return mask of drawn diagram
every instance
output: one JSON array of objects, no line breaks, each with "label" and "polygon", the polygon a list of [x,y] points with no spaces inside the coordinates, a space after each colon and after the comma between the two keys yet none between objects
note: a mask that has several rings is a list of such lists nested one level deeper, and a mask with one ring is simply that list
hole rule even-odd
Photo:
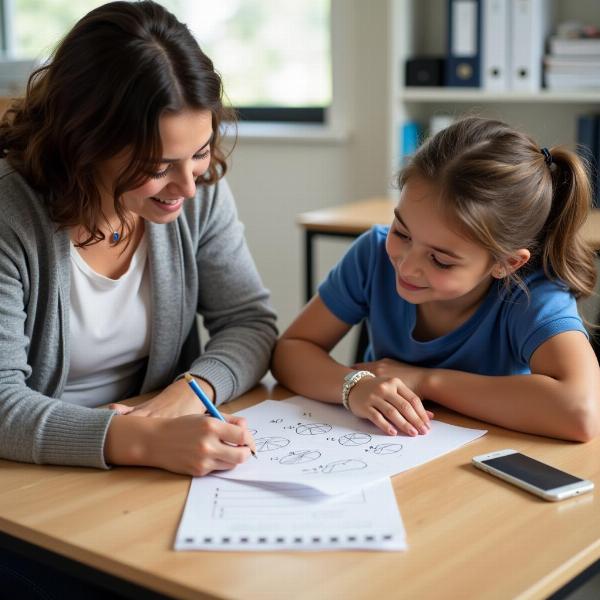
[{"label": "drawn diagram", "polygon": [[290,443],[290,440],[285,438],[273,436],[271,437],[257,438],[255,439],[256,451],[259,452],[266,452],[280,449],[286,446]]},{"label": "drawn diagram", "polygon": [[321,456],[321,452],[314,450],[301,450],[291,452],[286,456],[280,459],[280,464],[287,465],[293,465],[310,462],[317,459]]},{"label": "drawn diagram", "polygon": [[344,459],[342,460],[334,461],[325,465],[322,470],[323,473],[331,473],[355,470],[360,470],[366,468],[368,464],[361,460],[351,459]]},{"label": "drawn diagram", "polygon": [[248,430],[253,436],[256,435],[257,431],[256,429],[248,429]]},{"label": "drawn diagram", "polygon": [[310,423],[308,424],[302,424],[296,428],[296,433],[300,435],[318,435],[327,433],[332,430],[332,426],[327,424],[321,423]]},{"label": "drawn diagram", "polygon": [[384,443],[371,448],[373,453],[379,455],[383,455],[396,453],[402,450],[403,446],[402,444]]},{"label": "drawn diagram", "polygon": [[340,437],[338,441],[341,445],[346,446],[357,446],[362,445],[368,443],[371,439],[371,435],[364,433],[357,432],[353,433],[346,434]]}]

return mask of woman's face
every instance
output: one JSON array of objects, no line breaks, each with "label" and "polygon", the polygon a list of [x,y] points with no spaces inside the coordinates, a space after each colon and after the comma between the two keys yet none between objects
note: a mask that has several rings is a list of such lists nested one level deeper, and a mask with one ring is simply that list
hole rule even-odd
[{"label": "woman's face", "polygon": [[[205,173],[209,166],[211,149],[210,144],[213,136],[211,111],[186,110],[181,112],[163,115],[158,122],[163,152],[162,158],[156,171],[139,187],[125,192],[122,196],[122,204],[126,210],[151,222],[158,223],[167,223],[177,219],[185,200],[194,196],[196,191],[196,179]],[[109,219],[114,213],[114,202],[112,192],[116,178],[124,169],[129,158],[127,150],[102,163],[98,171],[100,186],[103,193],[102,208]]]}]

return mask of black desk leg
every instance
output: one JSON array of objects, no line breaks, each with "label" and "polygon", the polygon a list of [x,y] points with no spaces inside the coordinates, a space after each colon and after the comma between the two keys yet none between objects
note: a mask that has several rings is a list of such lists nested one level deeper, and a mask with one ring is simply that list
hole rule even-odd
[{"label": "black desk leg", "polygon": [[312,298],[314,286],[313,265],[313,240],[315,233],[309,230],[305,230],[305,301],[307,302]]}]

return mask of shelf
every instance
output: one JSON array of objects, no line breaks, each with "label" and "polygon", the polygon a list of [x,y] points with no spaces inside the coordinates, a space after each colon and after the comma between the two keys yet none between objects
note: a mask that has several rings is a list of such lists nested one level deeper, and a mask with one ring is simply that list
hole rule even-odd
[{"label": "shelf", "polygon": [[600,103],[600,90],[580,91],[555,91],[543,90],[537,93],[529,93],[506,91],[508,92],[487,92],[478,88],[415,87],[410,89],[406,88],[400,92],[398,98],[400,102],[421,102],[438,103],[445,102],[512,103]]}]

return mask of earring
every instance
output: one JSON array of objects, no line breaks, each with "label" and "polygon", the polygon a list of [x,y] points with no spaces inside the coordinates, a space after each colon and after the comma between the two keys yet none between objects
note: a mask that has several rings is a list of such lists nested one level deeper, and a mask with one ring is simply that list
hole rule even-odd
[{"label": "earring", "polygon": [[494,276],[495,277],[499,279],[503,278],[506,276],[506,272],[505,269],[501,268],[496,268],[498,269],[495,269],[493,274]]}]

